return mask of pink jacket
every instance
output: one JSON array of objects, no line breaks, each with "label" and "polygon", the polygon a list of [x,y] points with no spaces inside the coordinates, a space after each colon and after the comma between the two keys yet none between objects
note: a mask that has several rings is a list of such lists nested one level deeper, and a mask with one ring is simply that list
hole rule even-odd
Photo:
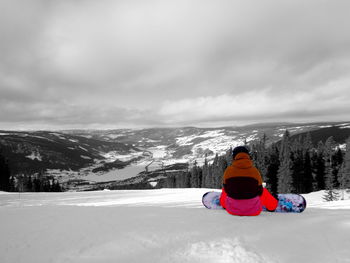
[{"label": "pink jacket", "polygon": [[262,195],[249,199],[243,199],[237,200],[232,198],[227,195],[224,189],[222,189],[222,193],[220,199],[220,204],[225,208],[227,212],[233,215],[244,216],[256,216],[260,214],[262,210],[262,206],[271,211],[275,210],[278,204],[278,200],[272,196],[268,190],[264,187]]}]

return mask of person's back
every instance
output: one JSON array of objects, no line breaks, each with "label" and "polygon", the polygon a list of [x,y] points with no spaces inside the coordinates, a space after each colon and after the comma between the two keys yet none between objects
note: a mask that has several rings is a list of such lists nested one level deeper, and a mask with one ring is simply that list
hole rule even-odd
[{"label": "person's back", "polygon": [[235,215],[246,216],[253,216],[261,214],[263,204],[268,210],[274,210],[277,206],[278,202],[262,185],[262,179],[259,171],[255,168],[251,159],[250,158],[248,150],[242,146],[238,146],[233,151],[233,159],[232,164],[225,171],[223,178],[223,188],[220,200],[221,205],[226,209],[228,213]]}]

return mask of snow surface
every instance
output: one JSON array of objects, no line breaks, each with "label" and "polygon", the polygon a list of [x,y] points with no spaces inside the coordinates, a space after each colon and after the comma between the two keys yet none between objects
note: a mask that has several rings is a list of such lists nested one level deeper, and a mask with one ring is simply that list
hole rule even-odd
[{"label": "snow surface", "polygon": [[102,152],[99,154],[104,157],[106,162],[113,162],[117,160],[124,161],[124,162],[132,160],[134,158],[136,158],[142,156],[143,152],[133,152],[129,154],[121,154],[117,151],[112,151],[104,153]]},{"label": "snow surface", "polygon": [[[193,153],[197,153],[205,150],[209,150],[215,153],[222,154],[226,153],[227,149],[230,147],[234,147],[243,144],[245,138],[248,142],[257,138],[257,134],[254,130],[252,135],[246,138],[245,134],[241,134],[240,139],[238,136],[231,134],[229,135],[225,135],[225,130],[213,130],[211,131],[207,131],[201,135],[197,134],[186,136],[176,137],[176,143],[180,146],[189,146],[193,145],[192,149],[191,149]],[[186,157],[200,162],[201,162],[201,159],[205,159],[197,156],[198,155],[192,156],[190,155]],[[199,143],[195,143],[192,141],[198,138],[205,138],[207,139]],[[213,159],[215,155],[213,155],[212,158]]]},{"label": "snow surface", "polygon": [[326,203],[322,201],[323,191],[304,195],[308,203],[307,209],[301,214],[264,213],[256,217],[243,217],[231,216],[223,210],[208,210],[201,205],[202,194],[211,189],[162,189],[158,190],[139,190],[49,193],[0,193],[0,254],[2,263],[15,262],[146,262],[234,262],[350,262],[350,202],[349,195],[345,193],[345,200]]},{"label": "snow surface", "polygon": [[39,152],[32,152],[31,154],[26,156],[26,158],[28,158],[32,160],[38,159],[36,160],[41,161],[42,161],[42,157]]},{"label": "snow surface", "polygon": [[166,157],[167,157],[168,153],[167,146],[165,145],[159,145],[159,146],[148,148],[148,152],[149,150],[152,154],[152,158],[155,159],[162,159]]}]

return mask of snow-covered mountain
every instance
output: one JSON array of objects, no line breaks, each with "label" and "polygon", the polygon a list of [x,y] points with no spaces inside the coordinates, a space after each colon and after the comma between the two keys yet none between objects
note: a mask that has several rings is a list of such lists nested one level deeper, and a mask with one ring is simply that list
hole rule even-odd
[{"label": "snow-covered mountain", "polygon": [[[133,177],[146,170],[150,171],[163,168],[174,169],[174,165],[179,164],[192,165],[195,161],[199,164],[203,163],[205,158],[212,160],[216,154],[224,154],[229,148],[259,139],[265,134],[267,138],[267,145],[280,139],[287,128],[293,137],[306,132],[311,132],[312,138],[316,141],[323,140],[332,135],[339,144],[344,143],[345,139],[350,136],[350,122],[333,123],[289,124],[285,123],[259,124],[240,127],[200,128],[193,127],[171,128],[101,130],[34,131],[29,132],[21,131],[0,131],[0,145],[2,154],[8,158],[12,172],[16,174],[22,173],[27,174],[43,172],[57,178],[62,182],[69,182],[73,188],[82,185],[101,182],[121,180]],[[186,169],[182,165],[180,169]]]},{"label": "snow-covered mountain", "polygon": [[0,232],[0,251],[2,263],[24,262],[28,263],[47,262],[68,262],[75,263],[108,262],[128,263],[132,262],[157,263],[170,262],[175,263],[191,262],[220,263],[276,263],[313,262],[322,263],[337,262],[342,263],[349,262],[350,254],[350,203],[349,194],[345,193],[345,200],[326,202],[322,199],[323,191],[304,195],[308,205],[302,214],[289,214],[264,212],[256,217],[243,217],[233,216],[222,210],[207,210],[201,203],[202,194],[213,189],[160,189],[158,190],[144,190],[49,193],[0,193],[0,213],[1,217]]}]

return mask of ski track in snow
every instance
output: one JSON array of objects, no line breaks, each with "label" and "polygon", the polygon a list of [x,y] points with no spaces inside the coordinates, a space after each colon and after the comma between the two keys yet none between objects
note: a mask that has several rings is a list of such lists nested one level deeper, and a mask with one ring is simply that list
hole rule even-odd
[{"label": "ski track in snow", "polygon": [[350,202],[348,194],[345,201],[322,202],[322,191],[304,196],[308,203],[307,209],[301,214],[262,213],[259,217],[234,217],[221,210],[209,210],[204,208],[201,203],[202,194],[211,189],[160,189],[158,190],[138,190],[50,193],[0,193],[0,251],[2,263],[19,262],[31,263],[44,262],[60,263],[103,262],[171,262],[175,263],[190,262],[240,263],[299,262],[350,262]]}]

